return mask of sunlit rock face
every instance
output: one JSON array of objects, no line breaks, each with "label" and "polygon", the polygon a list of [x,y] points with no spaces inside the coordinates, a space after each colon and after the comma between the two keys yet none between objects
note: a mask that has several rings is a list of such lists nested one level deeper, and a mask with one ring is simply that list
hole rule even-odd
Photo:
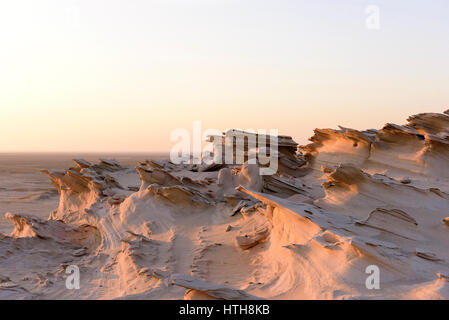
[{"label": "sunlit rock face", "polygon": [[[73,167],[66,170],[44,170],[61,196],[59,204],[46,220],[14,212],[5,215],[15,227],[11,235],[0,234],[0,299],[114,299],[384,299],[449,299],[449,252],[446,247],[449,242],[449,115],[445,114],[425,113],[411,116],[405,125],[387,124],[379,130],[316,129],[310,144],[298,147],[291,137],[282,136],[277,160],[280,164],[276,173],[270,176],[260,175],[258,163],[207,166],[177,165],[170,162],[145,159],[135,168],[124,166],[114,160],[102,159],[96,164],[77,158]],[[68,272],[75,265],[80,271],[79,289],[72,290],[67,287]]]}]

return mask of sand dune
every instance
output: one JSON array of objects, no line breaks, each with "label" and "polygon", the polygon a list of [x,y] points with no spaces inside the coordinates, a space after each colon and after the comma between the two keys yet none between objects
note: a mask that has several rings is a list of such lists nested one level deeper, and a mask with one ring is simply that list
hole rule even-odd
[{"label": "sand dune", "polygon": [[[144,160],[137,168],[122,165],[114,160],[102,159],[96,164],[76,158],[74,167],[64,170],[44,170],[59,193],[59,205],[46,220],[8,212],[6,216],[15,226],[10,235],[0,234],[0,299],[340,299],[449,299],[449,253],[446,246],[449,241],[449,114],[424,113],[412,116],[405,125],[386,124],[381,130],[316,129],[310,144],[297,147],[291,138],[283,136],[279,148],[279,170],[274,176],[260,176],[257,164],[211,166],[207,168],[196,165],[175,165],[169,161]],[[74,264],[80,268],[80,289],[66,289],[66,268]],[[380,289],[367,288],[368,266],[378,266]]]}]

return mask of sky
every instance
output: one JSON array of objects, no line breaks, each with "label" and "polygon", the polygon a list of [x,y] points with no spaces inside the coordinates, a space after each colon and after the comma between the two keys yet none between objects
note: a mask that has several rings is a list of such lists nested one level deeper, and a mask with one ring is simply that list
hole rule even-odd
[{"label": "sky", "polygon": [[[405,124],[407,116],[421,112],[441,112],[449,108],[449,0],[395,0],[308,0],[121,0],[17,0],[0,2],[0,152],[152,152],[169,151],[174,144],[169,138],[172,131],[181,128],[191,131],[193,121],[201,121],[203,129],[278,129],[279,134],[290,135],[299,143],[306,143],[315,128],[336,128],[340,125],[357,129],[380,128],[387,122]],[[373,7],[378,9],[378,15],[369,9]],[[376,21],[374,29],[367,21]]]}]

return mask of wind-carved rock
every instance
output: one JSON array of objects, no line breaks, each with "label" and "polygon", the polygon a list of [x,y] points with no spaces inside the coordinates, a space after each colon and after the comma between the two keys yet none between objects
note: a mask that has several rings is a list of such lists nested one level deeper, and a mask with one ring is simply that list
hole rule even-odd
[{"label": "wind-carved rock", "polygon": [[[114,160],[101,159],[97,164],[77,158],[73,167],[66,170],[44,170],[61,196],[58,208],[45,220],[23,214],[9,213],[5,217],[15,226],[11,234],[0,234],[0,298],[39,299],[256,299],[260,298],[293,299],[449,299],[447,239],[449,235],[449,112],[420,114],[410,117],[405,125],[387,124],[380,130],[316,129],[309,145],[299,147],[289,136],[279,136],[277,153],[271,153],[279,163],[278,170],[271,175],[260,175],[261,163],[249,161],[254,153],[248,142],[230,154],[233,161],[241,156],[247,162],[207,166],[182,164],[176,165],[167,160],[143,160],[136,168],[124,166]],[[65,288],[66,271],[72,265],[78,266],[82,276],[82,284],[76,292]],[[369,290],[366,286],[367,266],[378,266],[380,273],[382,290]],[[232,134],[244,138],[249,133],[233,130]]]}]

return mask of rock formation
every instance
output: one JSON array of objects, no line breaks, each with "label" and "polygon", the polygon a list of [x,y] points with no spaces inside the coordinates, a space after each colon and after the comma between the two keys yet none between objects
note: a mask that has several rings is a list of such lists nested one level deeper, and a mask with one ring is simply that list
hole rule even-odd
[{"label": "rock formation", "polygon": [[[5,299],[339,299],[449,299],[449,253],[447,249],[449,232],[449,114],[445,114],[425,113],[410,117],[405,125],[386,124],[381,130],[316,129],[310,144],[298,147],[291,137],[280,136],[276,158],[279,163],[277,173],[261,177],[258,163],[210,165],[206,167],[174,164],[169,161],[145,160],[135,168],[126,167],[113,160],[102,159],[96,164],[75,158],[75,166],[64,171],[44,170],[61,196],[59,204],[46,221],[24,214],[7,213],[6,217],[14,224],[14,231],[8,235],[0,234],[0,298]],[[67,269],[74,264],[81,273],[80,290],[66,289]],[[378,266],[380,289],[371,289],[366,286],[368,266]],[[241,151],[246,161],[251,157],[247,143],[244,149],[231,154],[234,159]],[[233,131],[237,136],[249,133]]]}]

